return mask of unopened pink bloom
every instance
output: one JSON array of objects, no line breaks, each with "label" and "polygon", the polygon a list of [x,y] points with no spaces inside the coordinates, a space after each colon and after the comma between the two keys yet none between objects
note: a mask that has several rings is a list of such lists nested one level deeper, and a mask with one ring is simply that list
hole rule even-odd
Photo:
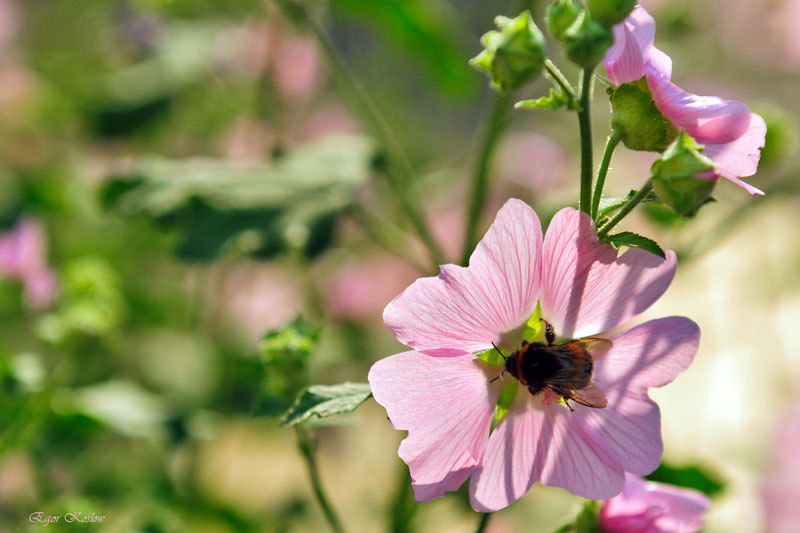
[{"label": "unopened pink bloom", "polygon": [[24,285],[26,298],[30,306],[34,308],[42,308],[48,306],[54,297],[56,284],[55,275],[48,267],[46,261],[46,238],[42,227],[39,222],[32,219],[23,219],[10,231],[0,235],[0,275],[21,281]]},{"label": "unopened pink bloom", "polygon": [[598,518],[603,531],[617,533],[692,533],[702,529],[706,513],[710,507],[710,500],[700,492],[690,489],[680,488],[665,484],[646,481],[633,475],[627,474],[624,488],[620,494],[604,502]]},{"label": "unopened pink bloom", "polygon": [[760,149],[765,145],[766,125],[762,117],[749,111],[746,104],[713,96],[700,96],[684,91],[671,82],[672,60],[654,46],[655,22],[651,15],[641,6],[637,6],[626,20],[614,27],[615,43],[609,50],[603,62],[610,80],[618,85],[645,77],[655,103],[664,116],[678,128],[683,129],[697,141],[705,146],[704,154],[715,162],[714,176],[722,176],[743,188],[753,195],[763,195],[762,191],[738,178],[755,175],[760,157]]},{"label": "unopened pink bloom", "polygon": [[523,202],[511,199],[500,209],[495,221],[470,258],[470,266],[443,265],[438,277],[419,279],[385,307],[384,322],[410,350],[379,361],[370,369],[369,380],[375,399],[386,408],[393,427],[410,432],[399,448],[399,455],[409,466],[417,500],[429,500],[456,489],[471,475],[470,497],[473,508],[481,512],[501,509],[526,493],[536,481],[592,499],[611,498],[623,488],[626,471],[643,476],[658,467],[662,453],[659,407],[647,397],[647,388],[665,385],[691,364],[699,339],[699,328],[687,318],[671,317],[650,321],[610,338],[614,347],[594,364],[593,383],[607,397],[608,407],[595,409],[575,404],[573,412],[543,391],[535,396],[521,387],[507,415],[490,435],[490,426],[504,379],[491,382],[502,369],[487,365],[473,355],[491,348],[503,335],[524,325],[540,301],[542,315],[562,338],[578,338],[611,330],[647,309],[667,289],[675,273],[676,257],[670,250],[665,260],[637,248],[621,254],[597,238],[591,217],[568,207],[556,213],[544,238],[537,214]]}]

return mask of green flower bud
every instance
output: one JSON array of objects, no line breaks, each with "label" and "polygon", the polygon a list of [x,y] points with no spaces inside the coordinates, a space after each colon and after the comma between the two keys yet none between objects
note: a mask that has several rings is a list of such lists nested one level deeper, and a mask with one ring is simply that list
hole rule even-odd
[{"label": "green flower bud", "polygon": [[578,16],[583,10],[582,6],[575,0],[556,0],[546,8],[546,21],[548,30],[555,38],[560,40],[564,32],[574,23]]},{"label": "green flower bud", "polygon": [[570,27],[562,34],[561,39],[564,44],[565,52],[568,58],[582,68],[593,68],[602,61],[608,49],[615,41],[611,30],[591,19],[587,12],[583,11],[578,16]]},{"label": "green flower bud", "polygon": [[613,26],[621,22],[631,13],[638,0],[587,0],[588,7],[593,18],[600,23],[608,27]]},{"label": "green flower bud", "polygon": [[693,217],[702,206],[712,200],[711,194],[716,184],[717,179],[703,179],[695,177],[700,173],[714,169],[714,163],[701,153],[703,147],[682,130],[675,141],[652,166],[652,176],[651,180],[655,194],[662,202],[671,208],[679,215],[685,217]]},{"label": "green flower bud", "polygon": [[612,108],[611,123],[612,129],[619,134],[624,145],[631,150],[642,151],[663,152],[677,135],[677,131],[673,124],[665,118],[654,102],[644,77],[637,81],[623,84],[617,88],[608,90]]},{"label": "green flower bud", "polygon": [[514,19],[500,16],[496,17],[495,22],[499,31],[490,31],[482,36],[481,42],[485,50],[470,61],[471,65],[488,73],[492,79],[492,87],[502,91],[515,89],[542,73],[546,56],[546,43],[543,35],[533,21],[530,12],[526,10]]}]

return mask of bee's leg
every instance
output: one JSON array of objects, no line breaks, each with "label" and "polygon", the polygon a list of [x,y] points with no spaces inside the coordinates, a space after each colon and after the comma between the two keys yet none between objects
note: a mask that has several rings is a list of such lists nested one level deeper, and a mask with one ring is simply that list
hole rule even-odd
[{"label": "bee's leg", "polygon": [[556,335],[553,326],[548,322],[540,317],[540,320],[544,323],[545,327],[545,336],[548,346],[552,346],[555,341]]},{"label": "bee's leg", "polygon": [[574,410],[570,404],[568,402],[569,398],[565,396],[563,397],[562,397],[564,401],[564,404],[568,407],[571,412],[574,412]]}]

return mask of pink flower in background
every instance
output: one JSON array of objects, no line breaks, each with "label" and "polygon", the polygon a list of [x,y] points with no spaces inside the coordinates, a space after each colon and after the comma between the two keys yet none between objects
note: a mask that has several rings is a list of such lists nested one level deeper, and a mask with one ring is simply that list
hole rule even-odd
[{"label": "pink flower in background", "polygon": [[672,63],[670,58],[654,46],[655,22],[651,15],[641,6],[637,6],[625,21],[614,27],[615,43],[609,50],[604,60],[606,71],[612,82],[618,85],[645,77],[655,103],[664,116],[678,128],[683,129],[697,141],[705,146],[704,154],[715,162],[714,177],[721,176],[738,185],[754,195],[763,195],[762,191],[738,178],[755,175],[760,157],[760,150],[765,144],[766,125],[762,117],[750,111],[743,103],[712,96],[700,96],[684,91],[671,82]]},{"label": "pink flower in background", "polygon": [[591,499],[611,498],[623,488],[626,470],[642,476],[657,468],[662,454],[659,408],[647,396],[647,388],[665,385],[690,365],[697,348],[700,330],[688,318],[672,317],[650,321],[610,338],[613,348],[594,364],[593,382],[607,399],[607,407],[594,409],[575,404],[573,412],[544,391],[534,396],[521,387],[507,415],[489,435],[503,380],[491,381],[499,375],[502,367],[487,365],[473,354],[488,350],[504,335],[525,325],[540,301],[542,314],[561,338],[578,338],[611,330],[644,311],[665,292],[675,273],[676,257],[669,251],[665,260],[637,248],[620,255],[608,244],[598,240],[590,216],[567,207],[556,214],[544,239],[538,217],[529,206],[513,198],[505,204],[471,257],[469,267],[444,264],[438,277],[419,279],[385,307],[384,322],[410,350],[376,362],[368,375],[374,398],[386,408],[393,427],[410,432],[397,452],[410,468],[416,500],[429,500],[456,489],[471,475],[470,498],[474,510],[493,511],[509,505],[539,481]]},{"label": "pink flower in background", "polygon": [[795,404],[788,414],[780,421],[777,432],[772,440],[773,445],[771,461],[765,476],[763,495],[767,519],[768,531],[775,533],[794,533],[800,531],[800,467],[800,402]]},{"label": "pink flower in background", "polygon": [[599,522],[603,531],[618,533],[692,533],[702,529],[706,513],[711,505],[710,500],[703,494],[695,490],[680,488],[665,484],[646,481],[638,477],[627,474],[624,488],[620,494],[604,502],[599,517]]},{"label": "pink flower in background", "polygon": [[11,231],[0,234],[0,276],[18,280],[24,284],[26,300],[32,308],[43,308],[50,304],[55,294],[56,282],[54,273],[49,268],[46,261],[46,237],[40,223],[32,219],[23,219]]}]

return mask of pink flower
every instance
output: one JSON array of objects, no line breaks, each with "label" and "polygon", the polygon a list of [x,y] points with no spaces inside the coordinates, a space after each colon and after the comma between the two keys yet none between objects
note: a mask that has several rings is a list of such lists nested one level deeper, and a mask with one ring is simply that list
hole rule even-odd
[{"label": "pink flower", "polygon": [[659,409],[647,396],[647,388],[665,385],[691,364],[699,339],[699,328],[687,318],[671,317],[650,321],[610,338],[613,348],[594,364],[593,384],[609,403],[606,408],[590,408],[575,404],[573,413],[548,389],[534,396],[521,386],[507,415],[489,435],[500,390],[512,377],[494,381],[502,368],[488,365],[473,355],[492,348],[492,343],[526,323],[540,301],[542,316],[561,338],[579,338],[613,329],[647,309],[669,287],[677,265],[674,252],[668,252],[665,260],[637,248],[620,255],[608,244],[598,240],[591,217],[568,207],[556,213],[544,239],[538,217],[528,205],[512,198],[500,209],[495,221],[470,258],[469,267],[442,265],[439,277],[419,279],[386,307],[383,320],[401,342],[414,349],[379,361],[370,369],[369,380],[375,399],[386,408],[393,427],[410,432],[399,448],[399,455],[409,466],[417,501],[429,500],[456,489],[471,475],[470,497],[473,508],[481,512],[501,509],[526,493],[538,481],[592,499],[611,498],[623,488],[626,470],[642,476],[657,468],[662,454]]},{"label": "pink flower", "polygon": [[43,308],[50,304],[54,296],[56,285],[55,275],[48,267],[46,261],[46,239],[43,228],[39,222],[31,219],[23,219],[10,231],[0,235],[0,275],[24,282],[26,300],[32,308]]},{"label": "pink flower", "polygon": [[764,481],[763,496],[767,518],[767,530],[774,533],[790,533],[800,531],[800,509],[797,504],[800,500],[800,455],[798,451],[800,447],[800,401],[792,407],[787,415],[780,419],[777,430],[772,439],[772,453]]},{"label": "pink flower", "polygon": [[762,117],[750,111],[743,103],[712,96],[699,96],[682,90],[670,81],[672,65],[671,59],[654,46],[655,22],[651,15],[641,6],[637,6],[625,21],[614,27],[615,43],[609,50],[604,60],[606,71],[612,82],[618,85],[645,77],[655,103],[664,116],[674,124],[676,128],[683,129],[697,141],[705,146],[704,154],[713,160],[716,166],[713,177],[722,176],[743,188],[753,195],[764,195],[762,191],[738,178],[755,175],[760,157],[760,149],[765,145],[766,125]]},{"label": "pink flower", "polygon": [[618,533],[694,533],[704,526],[704,517],[710,506],[710,501],[706,496],[695,490],[680,488],[665,484],[646,481],[638,477],[627,474],[624,488],[620,494],[604,502],[598,519],[603,531]]}]

